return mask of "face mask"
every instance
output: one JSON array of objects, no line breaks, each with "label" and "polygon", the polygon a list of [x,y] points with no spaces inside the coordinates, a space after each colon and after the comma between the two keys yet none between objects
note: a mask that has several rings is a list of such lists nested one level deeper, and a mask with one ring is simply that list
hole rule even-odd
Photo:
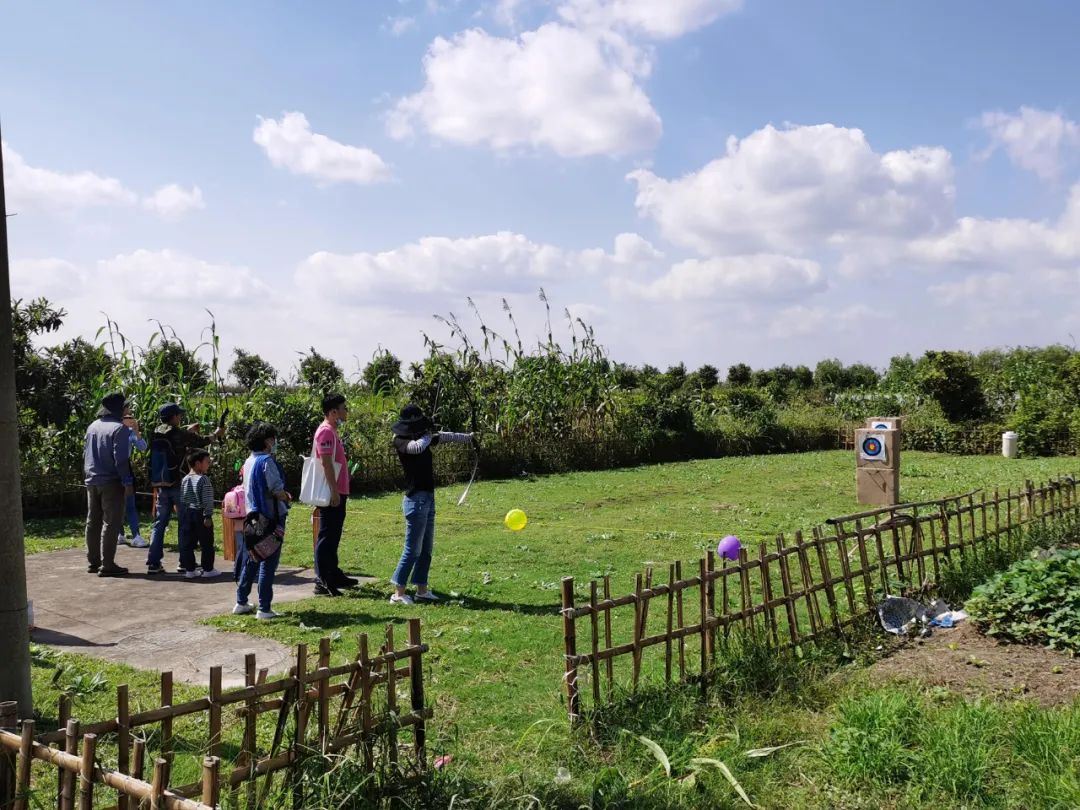
[{"label": "face mask", "polygon": [[336,420],[336,426],[339,427],[343,425],[344,421],[345,420],[339,417]]},{"label": "face mask", "polygon": [[268,452],[271,454],[275,454],[277,449],[277,440],[270,443]]}]

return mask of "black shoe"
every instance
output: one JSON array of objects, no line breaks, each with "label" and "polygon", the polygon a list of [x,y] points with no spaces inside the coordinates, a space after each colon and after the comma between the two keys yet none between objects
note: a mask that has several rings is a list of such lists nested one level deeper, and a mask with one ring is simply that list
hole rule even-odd
[{"label": "black shoe", "polygon": [[128,569],[120,566],[113,565],[111,566],[102,566],[98,572],[98,577],[104,577],[123,576],[128,574]]},{"label": "black shoe", "polygon": [[165,574],[165,570],[162,565],[158,564],[159,565],[148,566],[147,570],[147,574],[152,575],[161,575]]},{"label": "black shoe", "polygon": [[342,595],[341,591],[335,586],[320,581],[316,581],[314,591],[315,595],[320,595],[324,596],[337,597]]},{"label": "black shoe", "polygon": [[359,584],[359,580],[344,574],[345,573],[339,573],[335,578],[335,584],[338,589],[348,589],[357,587]]},{"label": "black shoe", "polygon": [[89,564],[87,568],[87,573],[92,574],[98,574],[101,566],[97,565]]}]

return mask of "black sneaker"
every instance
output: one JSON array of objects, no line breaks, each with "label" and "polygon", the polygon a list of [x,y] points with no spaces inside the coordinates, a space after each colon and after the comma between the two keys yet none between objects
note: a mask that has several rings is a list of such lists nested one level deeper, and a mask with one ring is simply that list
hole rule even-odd
[{"label": "black sneaker", "polygon": [[335,578],[335,585],[340,589],[356,588],[359,584],[359,580],[341,573]]},{"label": "black sneaker", "polygon": [[101,566],[97,565],[89,564],[87,568],[87,573],[92,574],[98,574]]},{"label": "black sneaker", "polygon": [[336,587],[320,581],[316,581],[314,589],[315,595],[320,595],[324,596],[337,597],[342,595],[341,591]]},{"label": "black sneaker", "polygon": [[165,570],[163,566],[159,564],[155,565],[151,565],[147,567],[147,574],[152,575],[161,575],[165,573]]},{"label": "black sneaker", "polygon": [[123,576],[128,574],[128,569],[120,566],[113,565],[111,566],[102,566],[98,573],[98,577],[104,577]]}]

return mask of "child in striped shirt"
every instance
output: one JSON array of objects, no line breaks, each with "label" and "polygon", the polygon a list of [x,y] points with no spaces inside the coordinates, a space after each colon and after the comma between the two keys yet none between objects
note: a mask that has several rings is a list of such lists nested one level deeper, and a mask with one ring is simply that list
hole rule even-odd
[{"label": "child in striped shirt", "polygon": [[[189,455],[187,461],[190,472],[182,479],[179,528],[180,565],[187,579],[217,577],[221,572],[214,569],[215,552],[213,523],[214,497],[212,483],[207,475],[211,463],[210,454],[205,450],[198,449]],[[196,567],[195,552],[197,546],[201,551],[201,567]]]}]

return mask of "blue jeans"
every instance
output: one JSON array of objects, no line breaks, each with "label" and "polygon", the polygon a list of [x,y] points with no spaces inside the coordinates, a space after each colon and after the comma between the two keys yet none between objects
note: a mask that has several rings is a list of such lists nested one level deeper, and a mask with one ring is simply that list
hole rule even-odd
[{"label": "blue jeans", "polygon": [[426,586],[432,558],[435,526],[435,497],[433,492],[418,492],[403,498],[403,509],[406,525],[404,552],[390,581],[396,586],[403,587],[408,583],[411,571],[412,584]]},{"label": "blue jeans", "polygon": [[147,560],[147,566],[152,567],[161,564],[164,552],[164,536],[175,505],[178,509],[181,504],[181,489],[178,485],[170,487],[162,487],[157,489],[157,505]]},{"label": "blue jeans", "polygon": [[263,612],[270,612],[273,596],[273,579],[280,560],[281,552],[281,546],[278,551],[266,560],[260,562],[245,551],[243,557],[244,561],[237,589],[236,603],[240,605],[246,605],[253,585],[257,580],[258,590],[258,609]]},{"label": "blue jeans", "polygon": [[204,571],[213,570],[215,558],[214,537],[213,528],[205,526],[202,510],[181,506],[178,523],[180,566],[187,571],[193,571],[197,567],[195,555],[196,548],[201,552],[199,565]]},{"label": "blue jeans", "polygon": [[240,577],[243,569],[246,564],[247,556],[246,547],[244,540],[243,532],[238,529],[235,533],[235,543],[236,557],[234,563],[234,582],[239,583]]},{"label": "blue jeans", "polygon": [[317,580],[332,586],[337,585],[343,574],[340,568],[338,552],[345,520],[347,496],[342,495],[338,507],[325,506],[319,508],[319,530],[315,550],[315,571]]},{"label": "blue jeans", "polygon": [[140,526],[135,494],[126,495],[126,518],[132,537],[140,535]]}]

